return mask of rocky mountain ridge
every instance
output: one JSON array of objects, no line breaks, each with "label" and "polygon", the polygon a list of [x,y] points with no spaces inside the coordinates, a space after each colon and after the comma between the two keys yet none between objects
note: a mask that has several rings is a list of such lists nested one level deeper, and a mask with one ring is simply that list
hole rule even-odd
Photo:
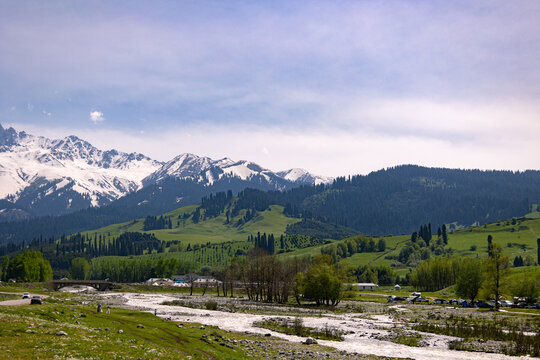
[{"label": "rocky mountain ridge", "polygon": [[305,170],[295,169],[279,172],[273,172],[249,161],[234,161],[227,158],[216,160],[187,153],[179,155],[166,163],[154,160],[140,153],[126,153],[115,150],[100,150],[88,142],[73,135],[54,140],[39,136],[31,135],[23,131],[19,132],[12,128],[4,129],[0,124],[0,220],[13,220],[35,216],[64,214],[91,206],[99,207],[142,189],[146,186],[160,184],[172,179],[190,181],[201,186],[209,186],[220,180],[228,179],[245,181],[246,186],[270,188],[281,190],[301,185],[327,183],[333,179],[311,175]]}]

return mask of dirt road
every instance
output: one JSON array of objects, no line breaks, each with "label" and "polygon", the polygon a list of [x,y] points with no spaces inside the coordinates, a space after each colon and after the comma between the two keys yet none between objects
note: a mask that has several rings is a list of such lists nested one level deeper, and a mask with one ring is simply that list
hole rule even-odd
[{"label": "dirt road", "polygon": [[[25,305],[29,305],[31,300],[31,297],[38,294],[30,294],[30,298],[26,299],[22,299],[22,293],[15,293],[1,292],[4,294],[13,295],[17,295],[21,297],[20,299],[1,301],[0,302],[0,306],[10,306]],[[48,298],[46,297],[48,296],[41,295],[42,299]]]}]

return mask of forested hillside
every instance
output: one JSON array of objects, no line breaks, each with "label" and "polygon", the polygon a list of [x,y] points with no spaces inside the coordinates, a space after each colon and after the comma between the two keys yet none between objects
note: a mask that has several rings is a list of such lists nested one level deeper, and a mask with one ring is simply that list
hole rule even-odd
[{"label": "forested hillside", "polygon": [[[529,171],[517,173],[504,171],[457,170],[408,166],[401,166],[372,173],[366,176],[355,176],[347,179],[339,177],[333,185],[314,195],[306,197],[301,202],[293,203],[302,211],[352,228],[366,234],[400,234],[413,232],[422,223],[444,224],[456,222],[463,225],[478,223],[483,224],[526,214],[531,210],[531,205],[540,202],[540,171]],[[293,189],[292,193],[299,192]]]},{"label": "forested hillside", "polygon": [[302,187],[283,192],[270,192],[264,193],[255,191],[239,193],[240,197],[258,198],[258,202],[283,205],[287,215],[341,225],[368,235],[404,234],[416,231],[418,225],[423,223],[444,224],[456,223],[465,226],[477,223],[483,224],[517,216],[522,216],[530,211],[534,204],[540,203],[540,171],[519,172],[441,169],[407,165],[378,171],[365,176],[360,175],[347,178],[337,178],[331,186]]}]

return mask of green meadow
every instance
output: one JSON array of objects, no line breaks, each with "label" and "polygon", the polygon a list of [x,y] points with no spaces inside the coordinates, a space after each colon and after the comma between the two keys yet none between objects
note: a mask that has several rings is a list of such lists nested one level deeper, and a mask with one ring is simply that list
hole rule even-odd
[{"label": "green meadow", "polygon": [[224,214],[195,223],[190,219],[182,219],[183,214],[191,214],[198,206],[194,205],[177,209],[168,213],[163,214],[164,217],[171,217],[172,229],[164,229],[143,231],[144,219],[138,219],[128,222],[112,225],[83,233],[92,237],[96,234],[108,237],[117,236],[125,232],[137,232],[152,233],[159,239],[165,241],[179,240],[184,246],[211,243],[220,243],[230,241],[246,241],[249,235],[260,233],[272,233],[277,237],[284,233],[287,225],[296,223],[301,219],[286,217],[283,213],[283,206],[271,205],[268,210],[258,213],[255,218],[240,226],[235,226],[236,222],[246,214],[244,210],[227,225],[226,218]]},{"label": "green meadow", "polygon": [[[152,359],[176,359],[180,358],[203,359],[225,358],[230,359],[243,359],[247,354],[240,348],[220,346],[219,343],[206,341],[201,335],[228,336],[229,334],[216,328],[200,328],[199,324],[185,324],[180,328],[174,323],[166,321],[150,314],[131,310],[112,308],[110,314],[96,312],[95,306],[85,306],[67,301],[59,302],[47,299],[43,305],[0,306],[0,352],[8,358],[19,359],[69,358],[108,359],[113,353],[115,358]],[[56,335],[60,331],[66,332],[65,336]]]},{"label": "green meadow", "polygon": [[[205,219],[203,215],[197,223],[193,222],[191,216],[183,216],[193,213],[198,206],[194,205],[177,209],[162,216],[171,219],[172,229],[143,231],[144,219],[138,219],[128,222],[112,225],[84,233],[91,237],[102,235],[106,238],[119,235],[124,232],[144,232],[153,234],[162,241],[179,241],[183,251],[167,252],[165,256],[206,266],[225,265],[233,257],[247,252],[252,244],[246,241],[249,235],[259,233],[273,233],[277,239],[284,233],[287,226],[301,220],[287,217],[283,213],[283,207],[276,205],[270,206],[266,211],[260,212],[252,219],[238,226],[239,221],[245,214],[244,210],[228,223],[225,215],[221,214],[217,217]],[[448,243],[445,248],[452,249],[453,256],[468,257],[484,257],[487,253],[487,237],[491,234],[494,242],[499,244],[512,263],[516,255],[531,263],[537,263],[537,240],[540,236],[540,218],[535,211],[523,218],[506,220],[479,226],[472,226],[453,231],[448,233]],[[404,275],[411,269],[395,260],[403,248],[410,243],[410,234],[395,236],[373,237],[376,243],[382,237],[386,243],[386,250],[382,252],[369,252],[357,253],[341,261],[353,267],[368,265],[391,265],[399,275]],[[297,249],[290,249],[286,252],[277,255],[281,257],[296,256],[317,256],[326,244]],[[188,246],[202,246],[194,251],[185,251]],[[348,240],[343,239],[338,241],[327,240],[335,244]],[[159,253],[145,256],[161,256]]]}]

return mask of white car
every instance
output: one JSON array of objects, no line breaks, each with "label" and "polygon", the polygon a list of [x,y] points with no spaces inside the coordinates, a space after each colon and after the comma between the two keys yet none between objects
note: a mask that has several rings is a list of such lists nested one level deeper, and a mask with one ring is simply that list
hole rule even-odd
[{"label": "white car", "polygon": [[24,294],[23,292],[22,299],[30,299],[30,294],[26,292]]}]

